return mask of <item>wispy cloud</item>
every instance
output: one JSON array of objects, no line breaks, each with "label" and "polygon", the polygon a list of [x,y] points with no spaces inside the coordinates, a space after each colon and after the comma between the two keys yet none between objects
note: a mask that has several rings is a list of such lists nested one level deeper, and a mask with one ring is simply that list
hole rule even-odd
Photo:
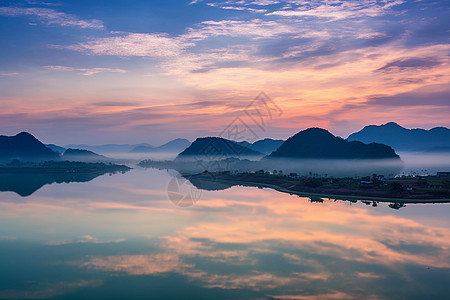
[{"label": "wispy cloud", "polygon": [[94,75],[100,73],[126,73],[127,71],[122,69],[102,68],[78,68],[63,66],[52,65],[50,66],[45,66],[46,69],[55,71],[59,71],[70,72],[75,71],[79,72],[83,75],[88,76]]},{"label": "wispy cloud", "polygon": [[172,38],[165,34],[147,34],[129,33],[125,35],[115,37],[101,38],[78,44],[59,48],[64,48],[89,54],[96,55],[132,56],[165,57],[178,56],[184,48],[194,45],[176,38]]},{"label": "wispy cloud", "polygon": [[273,12],[270,14],[288,17],[313,17],[322,18],[335,21],[335,20],[339,20],[352,18],[373,17],[386,14],[392,7],[405,3],[401,0],[389,0],[381,2],[373,1],[369,0],[359,1],[305,1],[293,0],[289,2],[296,6],[285,9],[281,9]]},{"label": "wispy cloud", "polygon": [[84,20],[74,15],[68,14],[54,10],[55,9],[32,7],[33,8],[13,7],[0,7],[0,15],[7,16],[15,17],[26,16],[34,18],[48,25],[54,25],[74,27],[79,27],[85,29],[104,29],[103,21],[94,19],[88,20]]},{"label": "wispy cloud", "polygon": [[433,57],[418,58],[415,57],[411,58],[402,58],[391,62],[376,70],[379,71],[387,72],[394,71],[399,71],[409,69],[426,69],[441,65],[440,61]]},{"label": "wispy cloud", "polygon": [[81,243],[106,244],[104,243],[118,243],[123,242],[126,240],[125,239],[103,240],[93,237],[89,235],[87,235],[79,237],[79,239],[69,241],[69,240],[50,241],[45,244],[47,245],[56,246],[63,245]]},{"label": "wispy cloud", "polygon": [[240,37],[248,37],[253,39],[270,38],[278,37],[278,36],[286,34],[293,34],[298,32],[299,28],[292,24],[282,23],[274,21],[267,21],[260,19],[253,19],[249,21],[224,20],[218,21],[208,21],[202,22],[192,28],[189,28],[183,38],[190,40],[202,40],[211,37],[221,36]]},{"label": "wispy cloud", "polygon": [[3,72],[5,73],[0,73],[0,76],[14,76],[20,74],[16,72]]}]

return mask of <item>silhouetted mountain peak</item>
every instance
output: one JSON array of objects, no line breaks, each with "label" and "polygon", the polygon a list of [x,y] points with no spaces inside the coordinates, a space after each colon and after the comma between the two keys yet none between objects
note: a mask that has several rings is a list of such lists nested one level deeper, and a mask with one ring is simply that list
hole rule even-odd
[{"label": "silhouetted mountain peak", "polygon": [[258,157],[262,157],[263,154],[241,145],[234,141],[231,141],[223,138],[217,137],[206,137],[202,138],[197,138],[191,145],[178,155],[177,159],[191,157],[195,157],[199,159],[203,158],[208,160],[223,159],[230,157],[241,157],[239,156],[247,157],[251,156]]},{"label": "silhouetted mountain peak", "polygon": [[71,161],[90,162],[94,162],[105,161],[109,160],[108,158],[104,156],[88,150],[80,149],[74,149],[70,148],[66,150],[62,156],[63,161],[64,160]]},{"label": "silhouetted mountain peak", "polygon": [[360,142],[349,142],[339,137],[335,136],[327,130],[320,128],[309,128],[296,134],[284,142],[278,149],[268,156],[268,158],[301,158],[324,159],[369,159],[392,158],[399,158],[392,148],[385,145],[373,143],[368,145]]},{"label": "silhouetted mountain peak", "polygon": [[0,161],[4,162],[6,161],[10,161],[14,159],[25,161],[32,161],[59,160],[60,158],[59,154],[55,152],[48,148],[31,134],[27,132],[22,132],[14,136],[0,136]]},{"label": "silhouetted mountain peak", "polygon": [[391,122],[380,126],[374,125],[365,126],[362,130],[352,134],[348,137],[348,141],[360,141],[366,143],[376,142],[386,144],[391,146],[397,150],[412,151],[428,149],[439,147],[444,148],[450,146],[450,129],[443,127],[436,127],[429,130],[421,129],[420,128],[410,129],[405,128],[393,122]]}]

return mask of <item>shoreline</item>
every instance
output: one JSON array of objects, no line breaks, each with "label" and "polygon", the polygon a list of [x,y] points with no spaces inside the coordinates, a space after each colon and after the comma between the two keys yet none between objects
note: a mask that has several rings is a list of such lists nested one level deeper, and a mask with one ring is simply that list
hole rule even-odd
[{"label": "shoreline", "polygon": [[[246,186],[262,188],[270,188],[277,191],[285,193],[293,194],[304,197],[313,196],[325,198],[331,198],[337,200],[341,200],[353,202],[368,200],[378,202],[412,204],[435,204],[450,203],[450,198],[421,197],[413,198],[409,197],[398,198],[399,194],[390,194],[393,196],[385,195],[375,195],[363,190],[361,194],[350,194],[336,190],[334,191],[325,191],[319,188],[303,187],[304,189],[300,191],[301,186],[297,184],[299,182],[290,182],[286,180],[282,183],[291,183],[291,187],[284,187],[278,184],[264,182],[260,181],[242,180],[225,175],[216,175],[214,180],[210,176],[202,174],[187,176],[188,180],[191,178],[213,182],[215,181],[234,185]],[[362,191],[359,190],[354,190],[357,193]],[[252,179],[258,179],[258,177],[252,177]],[[295,187],[298,189],[291,189]]]}]

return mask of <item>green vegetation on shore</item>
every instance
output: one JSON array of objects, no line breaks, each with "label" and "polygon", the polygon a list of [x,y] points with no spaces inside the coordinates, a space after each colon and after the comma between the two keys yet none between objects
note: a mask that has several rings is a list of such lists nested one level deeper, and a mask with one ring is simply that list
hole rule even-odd
[{"label": "green vegetation on shore", "polygon": [[285,191],[337,195],[348,195],[355,196],[406,199],[450,199],[450,177],[442,176],[406,176],[395,178],[386,179],[382,176],[374,174],[360,178],[345,177],[341,178],[301,176],[294,173],[286,174],[275,170],[272,172],[266,172],[262,170],[255,172],[234,173],[228,172],[217,172],[211,173],[206,171],[201,174],[191,176],[190,179],[199,180],[216,180],[248,185],[273,187],[281,189]]}]

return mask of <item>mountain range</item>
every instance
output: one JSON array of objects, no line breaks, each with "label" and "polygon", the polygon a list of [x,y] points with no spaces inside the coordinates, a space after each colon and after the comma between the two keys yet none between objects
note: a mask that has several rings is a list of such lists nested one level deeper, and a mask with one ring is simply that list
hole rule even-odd
[{"label": "mountain range", "polygon": [[393,122],[378,126],[370,125],[357,132],[350,135],[347,140],[335,136],[326,130],[318,128],[311,128],[300,132],[285,141],[281,140],[265,139],[253,143],[243,142],[237,142],[216,137],[197,138],[192,144],[187,139],[176,139],[158,147],[153,147],[146,143],[133,145],[127,144],[111,144],[95,146],[85,145],[69,145],[65,148],[52,144],[45,145],[28,132],[22,132],[14,136],[0,136],[0,163],[8,163],[14,160],[34,162],[66,160],[83,161],[105,161],[107,157],[94,153],[161,153],[168,152],[175,153],[179,152],[177,159],[187,158],[208,159],[222,159],[232,157],[259,159],[267,155],[267,159],[276,158],[319,158],[342,159],[364,159],[399,158],[395,151],[421,151],[430,153],[437,152],[450,152],[450,129],[443,127],[436,127],[430,130],[418,129],[407,129]]},{"label": "mountain range", "polygon": [[261,153],[267,155],[278,149],[283,143],[285,141],[281,140],[276,140],[268,138],[261,140],[259,140],[253,143],[243,142],[236,142],[242,146],[247,147],[250,149]]},{"label": "mountain range", "polygon": [[325,129],[317,128],[310,128],[300,132],[286,140],[279,148],[268,156],[267,159],[278,158],[318,159],[399,159],[399,157],[392,148],[386,145],[375,143],[365,144],[359,141],[348,141],[334,135]]},{"label": "mountain range", "polygon": [[191,143],[189,140],[185,139],[178,138],[169,142],[158,147],[154,147],[149,145],[141,145],[137,146],[130,151],[130,153],[180,153],[191,145]]},{"label": "mountain range", "polygon": [[386,124],[378,126],[374,125],[370,125],[355,133],[351,134],[348,138],[349,141],[360,141],[364,143],[372,143],[372,142],[385,144],[391,146],[397,151],[413,151],[436,152],[450,152],[450,129],[443,127],[436,127],[429,130],[421,129],[407,129],[393,122],[391,122]]},{"label": "mountain range", "polygon": [[91,151],[97,153],[103,154],[124,153],[128,153],[137,147],[141,146],[146,147],[153,147],[147,143],[142,143],[140,144],[113,144],[97,145],[75,144],[70,144],[65,147],[66,148],[79,149]]}]

